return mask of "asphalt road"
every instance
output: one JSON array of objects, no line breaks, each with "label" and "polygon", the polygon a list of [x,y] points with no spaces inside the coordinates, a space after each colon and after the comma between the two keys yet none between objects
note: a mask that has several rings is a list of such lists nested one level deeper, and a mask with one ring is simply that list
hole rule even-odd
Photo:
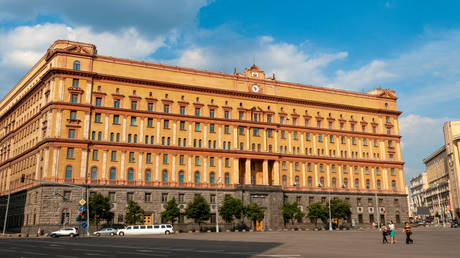
[{"label": "asphalt road", "polygon": [[393,245],[381,245],[381,234],[377,232],[354,232],[350,231],[336,232],[269,232],[259,233],[255,232],[235,233],[192,233],[163,236],[115,237],[87,238],[82,237],[53,239],[49,238],[13,239],[0,239],[0,257],[59,257],[63,258],[84,257],[220,257],[289,257],[338,257],[342,258],[371,257],[418,257],[422,258],[445,257],[460,257],[460,230],[453,229],[442,231],[416,231],[413,236],[415,242],[412,246],[404,244],[404,237],[402,232],[397,233],[397,243]]}]

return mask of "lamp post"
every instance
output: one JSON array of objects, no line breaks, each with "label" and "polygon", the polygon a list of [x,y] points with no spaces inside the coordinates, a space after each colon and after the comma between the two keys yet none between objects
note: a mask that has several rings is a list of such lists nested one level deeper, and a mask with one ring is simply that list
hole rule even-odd
[{"label": "lamp post", "polygon": [[[332,231],[332,225],[331,210],[330,198],[331,190],[329,186],[328,195],[328,200],[329,216],[329,231]],[[323,186],[321,183],[317,186],[322,187],[323,187]]]},{"label": "lamp post", "polygon": [[[216,231],[218,234],[219,230],[219,221],[218,223],[219,219],[218,202],[218,198],[217,193],[218,185],[216,185],[215,193],[216,199]],[[219,184],[221,180],[221,177],[219,177],[217,183]]]}]

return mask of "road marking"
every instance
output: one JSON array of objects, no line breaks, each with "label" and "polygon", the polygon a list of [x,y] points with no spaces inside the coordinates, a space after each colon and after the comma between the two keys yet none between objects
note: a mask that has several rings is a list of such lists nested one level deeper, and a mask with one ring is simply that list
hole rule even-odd
[{"label": "road marking", "polygon": [[116,254],[126,254],[139,255],[150,256],[154,256],[167,257],[167,255],[163,254],[147,253],[143,254],[145,253],[133,252],[123,252],[117,251]]}]

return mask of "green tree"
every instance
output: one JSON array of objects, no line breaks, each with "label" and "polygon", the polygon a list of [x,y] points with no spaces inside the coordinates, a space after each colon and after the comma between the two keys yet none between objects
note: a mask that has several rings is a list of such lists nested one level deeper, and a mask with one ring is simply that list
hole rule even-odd
[{"label": "green tree", "polygon": [[320,219],[323,221],[325,221],[326,220],[328,215],[328,211],[326,207],[320,203],[314,203],[308,206],[308,212],[307,216],[311,221],[315,223],[315,227],[317,227],[317,220]]},{"label": "green tree", "polygon": [[[108,197],[103,196],[101,193],[97,193],[95,194],[89,198],[89,204],[90,208],[89,212],[90,220],[91,222],[96,224],[96,228],[99,229],[100,222],[102,221],[111,222],[114,217],[114,213],[111,210],[111,204],[108,198]],[[86,221],[86,212],[83,212],[82,221]],[[85,204],[85,208],[87,208],[87,204]]]},{"label": "green tree", "polygon": [[225,195],[224,201],[222,205],[219,209],[219,214],[223,219],[224,221],[228,223],[232,223],[235,218],[239,220],[242,216],[243,212],[243,208],[242,201],[229,195]]},{"label": "green tree", "polygon": [[[340,199],[330,200],[331,206],[331,216],[332,218],[341,219],[347,219],[350,215],[351,217],[351,207],[349,203],[343,200]],[[329,208],[328,204],[327,206],[326,205],[327,209]]]},{"label": "green tree", "polygon": [[262,221],[264,218],[264,210],[260,208],[258,204],[257,203],[253,203],[251,204],[246,206],[244,210],[245,210],[245,213],[249,220],[250,219],[253,223],[253,225],[255,225],[257,221]]},{"label": "green tree", "polygon": [[127,224],[134,224],[142,222],[142,218],[144,211],[135,201],[129,200],[126,209],[126,217],[125,219]]},{"label": "green tree", "polygon": [[305,215],[301,210],[296,201],[291,203],[287,202],[286,201],[283,205],[282,210],[282,214],[284,222],[285,225],[290,222],[292,223],[290,224],[294,224],[295,220],[301,222],[302,219]]},{"label": "green tree", "polygon": [[194,220],[194,222],[198,224],[201,232],[201,224],[209,219],[211,215],[210,212],[210,207],[206,200],[199,194],[194,197],[193,202],[189,202],[185,212],[186,217]]},{"label": "green tree", "polygon": [[180,208],[179,208],[175,198],[174,198],[167,202],[165,209],[161,214],[161,216],[162,220],[167,222],[170,221],[172,225],[175,221],[179,216],[180,214]]}]

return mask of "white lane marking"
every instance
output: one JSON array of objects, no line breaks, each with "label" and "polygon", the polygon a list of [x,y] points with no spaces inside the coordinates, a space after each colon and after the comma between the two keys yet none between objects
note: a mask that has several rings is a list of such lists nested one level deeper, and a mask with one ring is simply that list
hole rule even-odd
[{"label": "white lane marking", "polygon": [[133,252],[123,252],[117,251],[114,253],[119,254],[124,254],[137,255],[150,256],[154,256],[167,257],[167,255],[163,254],[147,253],[143,254],[145,253]]}]

